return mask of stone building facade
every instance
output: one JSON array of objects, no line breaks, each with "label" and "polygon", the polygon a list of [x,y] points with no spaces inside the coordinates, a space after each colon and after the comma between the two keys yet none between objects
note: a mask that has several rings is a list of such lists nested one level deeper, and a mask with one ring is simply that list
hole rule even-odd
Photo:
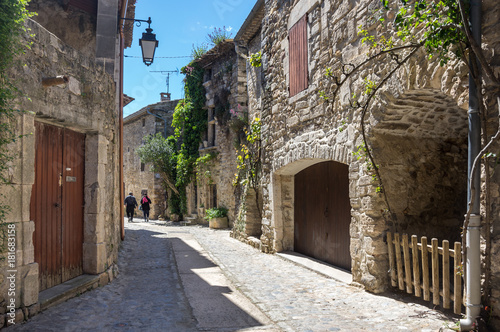
[{"label": "stone building facade", "polygon": [[[351,272],[353,281],[373,292],[383,292],[389,285],[386,235],[388,231],[461,242],[461,228],[466,210],[467,174],[467,133],[468,71],[463,64],[451,62],[443,68],[420,52],[391,79],[372,103],[366,116],[348,104],[352,94],[363,90],[362,77],[377,79],[388,73],[390,69],[384,61],[362,71],[341,88],[334,100],[325,101],[320,96],[320,91],[331,92],[334,88],[333,81],[325,77],[326,68],[338,69],[341,63],[359,63],[365,59],[368,49],[362,42],[357,30],[360,25],[374,29],[369,21],[371,13],[380,7],[380,2],[331,0],[270,0],[257,3],[236,37],[237,51],[248,54],[262,51],[262,75],[247,67],[248,104],[252,111],[261,115],[263,143],[262,186],[263,203],[261,233],[258,246],[265,252],[294,250],[331,263]],[[500,262],[494,258],[499,249],[498,188],[498,175],[494,174],[490,186],[492,233],[491,302],[496,312],[500,312],[497,276]],[[489,61],[496,64],[494,55],[498,47],[498,23],[493,18],[499,9],[495,1],[483,1],[483,41]],[[384,185],[381,192],[363,148],[362,118],[366,128],[365,132]],[[498,125],[497,105],[492,101],[492,113],[488,114],[488,132],[495,133]],[[337,229],[328,229],[327,223],[333,223]],[[340,202],[338,206],[330,204],[332,200]]]},{"label": "stone building facade", "polygon": [[246,95],[238,92],[245,92],[244,79],[239,81],[239,77],[244,78],[244,74],[239,69],[233,40],[226,40],[217,45],[196,61],[204,70],[204,86],[206,93],[206,107],[208,111],[208,119],[207,131],[200,146],[199,152],[201,157],[211,154],[214,158],[198,167],[196,185],[192,184],[188,189],[188,214],[202,222],[206,209],[216,207],[224,207],[228,209],[228,217],[229,225],[233,226],[239,202],[238,195],[239,186],[233,186],[234,175],[237,171],[235,141],[238,135],[232,128],[231,124],[235,116],[230,113],[232,109],[234,113],[239,109],[242,114],[246,108]]},{"label": "stone building facade", "polygon": [[[162,182],[161,178],[150,170],[151,165],[142,163],[135,151],[139,147],[143,144],[145,136],[160,133],[165,137],[173,135],[173,129],[171,126],[174,110],[179,100],[165,100],[155,104],[149,105],[134,113],[124,118],[124,168],[125,194],[132,192],[139,202],[143,192],[147,192],[152,201],[150,216],[151,219],[164,218],[168,217],[166,191]],[[138,211],[138,218],[143,216]]]},{"label": "stone building facade", "polygon": [[[117,89],[119,66],[114,66],[118,53],[119,37],[115,30],[104,31],[98,27],[105,21],[117,27],[119,9],[122,16],[133,17],[133,12],[125,13],[126,1],[107,1],[105,6],[99,1],[87,1],[88,7],[81,9],[70,4],[64,9],[59,1],[33,1],[29,10],[39,11],[39,15],[25,23],[31,33],[25,35],[26,41],[32,43],[9,73],[22,93],[12,106],[21,111],[13,123],[16,135],[22,136],[8,147],[16,157],[8,169],[8,177],[12,185],[2,185],[2,202],[10,206],[4,226],[15,233],[15,257],[7,259],[7,253],[2,251],[0,263],[0,325],[18,323],[36,314],[40,309],[39,295],[45,290],[83,274],[99,275],[99,284],[103,285],[113,278],[121,237],[121,219],[120,174],[119,116]],[[112,40],[111,49],[102,50],[103,40]]]}]

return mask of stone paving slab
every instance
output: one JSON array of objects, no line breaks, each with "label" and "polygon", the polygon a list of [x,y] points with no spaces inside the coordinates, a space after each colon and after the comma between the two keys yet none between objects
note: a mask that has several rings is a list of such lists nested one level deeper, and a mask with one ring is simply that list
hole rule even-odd
[{"label": "stone paving slab", "polygon": [[427,306],[408,302],[410,298],[396,295],[375,295],[358,288],[324,276],[305,268],[284,260],[277,255],[265,254],[230,237],[228,230],[212,230],[205,227],[191,226],[190,231],[218,265],[222,268],[234,285],[248,297],[284,331],[420,331],[424,332],[437,331],[451,331],[445,326],[453,326],[458,317],[446,315]]},{"label": "stone paving slab", "polygon": [[48,309],[24,324],[10,327],[5,331],[178,331],[315,331],[451,331],[445,328],[446,324],[452,325],[458,317],[448,316],[425,305],[409,302],[407,297],[396,295],[376,295],[313,271],[275,255],[265,254],[256,249],[230,237],[228,230],[214,230],[200,226],[175,226],[162,222],[138,223],[126,223],[126,237],[119,254],[120,275],[111,283]]},{"label": "stone paving slab", "polygon": [[266,315],[246,297],[241,294],[228,279],[218,265],[213,262],[209,253],[204,250],[189,231],[170,231],[172,227],[163,227],[167,230],[174,251],[182,285],[198,323],[197,327],[203,331],[240,331],[257,329],[261,331],[280,331],[272,323]]},{"label": "stone paving slab", "polygon": [[153,226],[126,223],[126,239],[123,243],[119,255],[119,266],[120,272],[113,282],[107,285],[85,293],[80,296],[50,308],[34,317],[24,324],[9,327],[5,331],[143,331],[198,331],[192,311],[181,285],[175,262],[175,258],[171,246],[171,242],[166,239],[166,229],[155,230]]}]

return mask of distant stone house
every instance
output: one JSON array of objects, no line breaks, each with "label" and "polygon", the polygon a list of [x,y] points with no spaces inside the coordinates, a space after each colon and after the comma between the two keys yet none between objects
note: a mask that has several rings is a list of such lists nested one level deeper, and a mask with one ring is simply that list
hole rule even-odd
[{"label": "distant stone house", "polygon": [[[380,4],[369,1],[315,0],[270,0],[257,3],[235,38],[238,52],[247,55],[262,51],[262,73],[247,67],[248,104],[251,111],[261,116],[264,147],[262,181],[263,205],[259,245],[264,252],[295,251],[324,261],[351,272],[353,281],[374,292],[384,291],[389,283],[389,268],[386,235],[389,230],[459,242],[461,238],[461,228],[466,210],[467,172],[467,69],[453,64],[441,68],[437,62],[431,62],[421,53],[392,79],[373,103],[365,121],[367,137],[384,183],[385,195],[378,190],[364,153],[359,111],[349,107],[348,100],[352,93],[361,87],[355,81],[342,89],[334,102],[323,102],[318,92],[332,90],[332,82],[325,79],[325,69],[342,63],[355,63],[365,58],[367,47],[360,44],[357,27],[367,22],[367,13]],[[498,174],[494,175],[491,190],[493,215],[492,251],[497,252],[500,245],[498,210]],[[498,38],[492,16],[485,12],[483,41],[497,50]],[[492,273],[492,302],[499,308],[498,278]],[[489,123],[491,133],[496,130],[497,122],[493,114]],[[498,10],[493,1],[486,1],[483,8]],[[500,262],[492,259],[492,272],[499,271]],[[392,223],[387,215],[387,203],[394,217]],[[381,62],[378,69],[383,73],[388,70]],[[371,74],[368,69],[359,76]]]},{"label": "distant stone house", "polygon": [[[138,201],[143,193],[147,192],[152,201],[150,216],[151,219],[166,218],[168,214],[167,209],[167,203],[166,190],[159,175],[150,170],[151,165],[142,163],[135,150],[144,144],[144,136],[153,135],[160,133],[165,137],[173,135],[173,129],[171,126],[173,114],[179,100],[163,100],[161,102],[147,106],[136,112],[124,118],[124,178],[125,194],[132,192]],[[137,212],[140,218],[142,213]]]},{"label": "distant stone house", "polygon": [[[15,133],[23,136],[9,146],[16,158],[8,170],[11,185],[2,186],[2,202],[12,207],[6,217],[6,224],[13,225],[15,232],[15,261],[6,260],[4,251],[0,263],[0,297],[1,327],[13,319],[17,323],[36,314],[45,305],[41,301],[43,291],[83,274],[100,275],[98,284],[106,284],[114,275],[115,265],[123,231],[121,214],[122,208],[120,169],[120,112],[119,83],[122,78],[119,63],[121,50],[118,31],[119,17],[134,17],[134,1],[109,1],[93,0],[71,1],[42,1],[32,0],[29,9],[39,14],[26,23],[32,35],[25,34],[28,41],[33,43],[20,60],[20,65],[12,67],[9,73],[25,97],[17,98],[14,107],[25,112],[16,117]],[[132,24],[121,39],[123,48],[131,45]],[[15,274],[15,294],[7,290],[14,285],[6,277]]]},{"label": "distant stone house", "polygon": [[201,223],[206,209],[216,207],[224,207],[228,209],[228,219],[231,226],[233,224],[238,205],[238,188],[232,184],[236,170],[236,158],[235,141],[238,135],[231,128],[231,122],[235,116],[231,114],[231,110],[246,109],[246,97],[244,83],[244,74],[240,71],[233,41],[225,40],[210,50],[195,62],[204,69],[204,81],[203,85],[206,91],[206,105],[208,116],[208,125],[199,149],[200,156],[213,155],[212,159],[199,168],[197,180],[188,189],[188,216],[197,217]]}]

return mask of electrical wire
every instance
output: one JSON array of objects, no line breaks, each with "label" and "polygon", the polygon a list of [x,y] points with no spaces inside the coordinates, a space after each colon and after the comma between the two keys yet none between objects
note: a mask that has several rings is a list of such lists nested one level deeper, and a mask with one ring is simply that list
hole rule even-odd
[{"label": "electrical wire", "polygon": [[[192,56],[173,56],[167,57],[155,56],[155,59],[160,58],[192,58]],[[124,57],[135,58],[142,58],[142,56],[136,56],[124,55]]]}]

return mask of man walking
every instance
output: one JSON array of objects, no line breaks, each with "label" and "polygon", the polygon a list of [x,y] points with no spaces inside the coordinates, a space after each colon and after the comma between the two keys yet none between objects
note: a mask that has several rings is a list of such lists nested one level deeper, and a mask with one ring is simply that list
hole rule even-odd
[{"label": "man walking", "polygon": [[124,204],[126,208],[127,218],[128,216],[128,221],[131,222],[133,221],[133,217],[135,212],[135,208],[139,205],[138,204],[135,197],[134,197],[132,192],[130,192],[128,196],[125,199]]}]

